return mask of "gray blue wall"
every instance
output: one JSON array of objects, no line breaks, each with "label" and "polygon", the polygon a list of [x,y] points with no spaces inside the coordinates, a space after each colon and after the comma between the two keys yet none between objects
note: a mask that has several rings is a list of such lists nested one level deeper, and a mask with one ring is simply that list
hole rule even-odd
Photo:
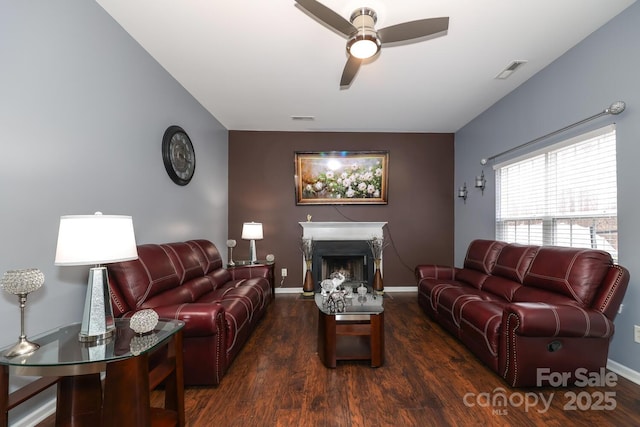
[{"label": "gray blue wall", "polygon": [[[0,148],[0,274],[9,269],[36,267],[45,272],[45,286],[28,297],[26,328],[29,335],[81,319],[88,267],[57,267],[53,264],[60,215],[69,214],[91,214],[95,212],[132,215],[138,243],[177,241],[199,237],[208,238],[224,249],[227,234],[228,132],[152,58],[95,2],[83,0],[0,0]],[[165,129],[173,123],[182,126],[192,138],[197,158],[195,176],[187,187],[179,187],[170,180],[164,168],[161,153],[161,140]],[[0,347],[16,342],[19,334],[19,312],[16,298],[0,291]]]},{"label": "gray blue wall", "polygon": [[[638,52],[640,40],[640,3],[636,3],[493,106],[456,133],[455,149],[456,157],[455,185],[460,186],[465,180],[472,187],[474,178],[482,169],[480,160],[539,137],[600,112],[614,101],[621,100],[627,103],[627,110],[617,116],[606,116],[559,136],[565,138],[615,121],[617,125],[619,246],[620,263],[631,271],[631,281],[624,302],[624,311],[616,318],[616,330],[609,356],[612,360],[638,372],[640,368],[640,344],[633,342],[633,324],[640,324],[640,268],[637,263],[640,258],[640,204],[638,185],[640,181],[640,143],[640,56]],[[476,238],[495,238],[495,182],[492,168],[488,164],[483,171],[489,180],[483,197],[478,189],[470,188],[466,205],[459,199],[455,211],[455,257],[457,266],[461,264],[470,241]],[[557,137],[546,140],[543,144],[559,141]]]}]

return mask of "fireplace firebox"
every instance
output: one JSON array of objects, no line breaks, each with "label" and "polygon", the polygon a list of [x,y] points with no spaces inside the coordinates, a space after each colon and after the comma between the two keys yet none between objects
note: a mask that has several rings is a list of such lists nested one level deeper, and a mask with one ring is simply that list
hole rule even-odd
[{"label": "fireplace firebox", "polygon": [[325,279],[329,278],[332,273],[342,273],[345,277],[345,282],[353,282],[357,284],[364,282],[371,287],[374,275],[374,264],[371,252],[367,241],[324,240],[315,242],[312,265],[313,275],[316,293],[320,291],[320,283]]}]

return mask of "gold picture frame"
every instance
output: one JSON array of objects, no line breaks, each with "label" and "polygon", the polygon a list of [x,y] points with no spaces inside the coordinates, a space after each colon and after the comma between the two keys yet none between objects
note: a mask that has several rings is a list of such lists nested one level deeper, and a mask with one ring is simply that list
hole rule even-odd
[{"label": "gold picture frame", "polygon": [[295,177],[296,205],[341,204],[388,204],[388,177],[389,151],[331,151],[329,152],[295,152]]}]

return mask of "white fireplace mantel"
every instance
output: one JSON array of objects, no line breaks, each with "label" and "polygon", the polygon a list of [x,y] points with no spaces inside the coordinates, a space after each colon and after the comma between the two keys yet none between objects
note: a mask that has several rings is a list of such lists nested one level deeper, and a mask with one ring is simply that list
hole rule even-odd
[{"label": "white fireplace mantel", "polygon": [[383,238],[383,228],[388,222],[312,222],[308,221],[299,223],[303,229],[303,233],[302,238],[311,238],[314,240],[370,240],[374,237]]}]

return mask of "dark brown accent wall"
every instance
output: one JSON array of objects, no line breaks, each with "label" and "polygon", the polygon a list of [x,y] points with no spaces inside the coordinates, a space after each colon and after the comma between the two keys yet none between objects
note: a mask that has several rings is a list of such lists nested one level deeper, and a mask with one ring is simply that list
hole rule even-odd
[{"label": "dark brown accent wall", "polygon": [[[306,221],[307,214],[312,215],[312,221],[386,221],[385,235],[393,242],[384,251],[384,286],[415,286],[413,268],[420,263],[453,264],[454,250],[454,135],[429,133],[357,133],[229,131],[229,238],[238,240],[233,259],[248,259],[249,243],[240,239],[243,221],[263,222],[264,239],[257,242],[258,258],[263,259],[269,252],[276,256],[276,286],[281,282],[281,268],[288,268],[288,276],[284,282],[284,287],[301,287],[303,278],[302,257],[299,247],[302,229],[298,222]],[[294,152],[299,151],[335,151],[341,150],[389,150],[389,192],[387,205],[296,205],[294,186]]]}]

